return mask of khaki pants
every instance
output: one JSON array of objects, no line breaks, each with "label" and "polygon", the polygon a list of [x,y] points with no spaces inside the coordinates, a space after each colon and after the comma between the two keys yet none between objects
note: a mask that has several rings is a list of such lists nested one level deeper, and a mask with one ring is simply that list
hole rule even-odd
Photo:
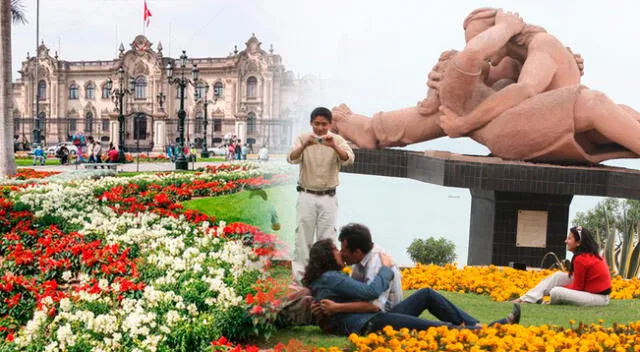
[{"label": "khaki pants", "polygon": [[547,295],[551,297],[551,304],[569,304],[581,306],[599,306],[608,305],[609,301],[609,295],[594,294],[588,292],[569,289],[562,286],[571,284],[572,280],[566,272],[557,272],[542,280],[537,286],[530,290],[524,295],[521,298],[523,302],[531,303],[535,303]]},{"label": "khaki pants", "polygon": [[338,202],[337,195],[332,196],[326,195],[317,195],[304,192],[299,192],[296,208],[297,212],[296,216],[297,224],[295,235],[295,241],[294,254],[292,265],[293,278],[297,283],[301,283],[309,256],[309,250],[315,241],[330,238],[336,241],[337,237],[337,216]]}]

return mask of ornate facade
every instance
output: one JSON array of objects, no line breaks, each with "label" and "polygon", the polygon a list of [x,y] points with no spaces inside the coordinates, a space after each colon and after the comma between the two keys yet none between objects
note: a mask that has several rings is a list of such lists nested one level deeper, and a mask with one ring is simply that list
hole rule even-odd
[{"label": "ornate facade", "polygon": [[[125,130],[127,150],[143,150],[164,151],[169,143],[175,144],[178,134],[177,114],[180,104],[179,87],[167,84],[166,66],[175,61],[174,76],[181,75],[179,59],[164,56],[161,42],[154,51],[152,44],[145,36],[139,35],[132,42],[128,51],[121,44],[119,57],[106,61],[65,61],[58,58],[57,53],[52,57],[43,42],[38,49],[38,60],[33,56],[22,63],[21,78],[13,84],[15,136],[32,141],[36,128],[41,131],[42,144],[48,145],[69,140],[74,133],[82,132],[106,143],[118,144],[118,112],[114,103],[114,90],[120,88],[117,71],[121,65],[125,71],[124,83],[131,92],[124,97]],[[191,80],[191,69],[194,64],[200,69],[199,81],[185,89],[185,138],[187,143],[200,146],[204,132],[204,106],[202,100],[195,99],[196,90],[204,91],[204,85],[208,85],[207,130],[208,146],[224,144],[225,139],[235,135],[243,141],[261,145],[265,144],[274,150],[288,148],[299,125],[308,123],[307,115],[312,107],[307,103],[319,87],[318,80],[311,76],[297,77],[290,71],[285,71],[280,55],[262,49],[260,41],[252,34],[242,51],[235,50],[226,57],[189,58],[184,72]],[[134,120],[132,112],[145,112],[146,118]],[[35,62],[39,60],[37,84],[35,80]],[[162,106],[157,98],[161,92],[166,98]],[[112,92],[107,87],[107,79],[113,80]],[[35,118],[37,92],[39,118]]]}]

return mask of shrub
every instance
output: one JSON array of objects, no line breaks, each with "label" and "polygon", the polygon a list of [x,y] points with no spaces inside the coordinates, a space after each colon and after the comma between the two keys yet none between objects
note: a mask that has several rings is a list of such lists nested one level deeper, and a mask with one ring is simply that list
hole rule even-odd
[{"label": "shrub", "polygon": [[455,248],[455,243],[442,237],[436,240],[432,237],[425,240],[420,238],[414,239],[408,248],[407,251],[413,262],[417,263],[426,264],[444,265],[452,262],[456,259]]}]

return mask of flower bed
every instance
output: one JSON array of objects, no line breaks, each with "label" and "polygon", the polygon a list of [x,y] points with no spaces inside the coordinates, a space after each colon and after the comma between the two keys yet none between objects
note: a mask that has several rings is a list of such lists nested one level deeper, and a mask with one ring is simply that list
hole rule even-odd
[{"label": "flower bed", "polygon": [[[491,266],[481,267],[474,267],[466,266],[460,270],[454,265],[449,264],[444,266],[428,265],[417,265],[416,267],[403,270],[402,275],[402,281],[403,289],[417,289],[430,287],[436,290],[464,293],[489,294],[495,301],[505,301],[519,297],[535,286],[543,279],[554,272],[549,270],[531,271],[516,270],[511,268]],[[627,280],[617,276],[612,279],[612,292],[610,298],[615,299],[632,299],[640,297],[640,279]]]},{"label": "flower bed", "polygon": [[39,179],[44,178],[55,175],[60,174],[60,172],[54,171],[37,171],[33,169],[27,168],[18,168],[16,174],[7,178],[14,179],[22,180],[31,179]]},{"label": "flower bed", "polygon": [[274,329],[275,311],[279,308],[278,291],[265,275],[264,270],[277,250],[274,237],[250,225],[238,223],[228,224],[196,211],[185,211],[177,202],[195,196],[212,196],[284,182],[287,178],[246,166],[224,170],[211,170],[198,174],[141,175],[133,178],[109,178],[8,188],[0,199],[0,255],[4,258],[0,263],[3,275],[0,279],[0,337],[5,340],[0,346],[1,350],[92,351],[200,351],[216,348],[211,344],[223,336],[233,341],[241,341],[251,336],[270,334]]},{"label": "flower bed", "polygon": [[[574,327],[566,328],[552,326],[530,327],[525,327],[518,325],[505,325],[494,327],[484,327],[478,331],[451,329],[446,327],[430,328],[424,331],[411,331],[404,329],[397,331],[388,326],[379,334],[370,334],[366,336],[360,336],[352,334],[349,338],[354,351],[512,351],[637,351],[640,344],[640,321],[626,325],[617,324],[610,328],[605,328],[596,324],[586,325],[580,324]],[[333,348],[327,350],[340,351],[341,349]]]}]

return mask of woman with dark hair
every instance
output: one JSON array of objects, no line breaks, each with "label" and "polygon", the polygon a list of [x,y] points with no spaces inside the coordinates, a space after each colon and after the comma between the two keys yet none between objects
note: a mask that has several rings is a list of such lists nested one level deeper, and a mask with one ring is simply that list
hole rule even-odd
[{"label": "woman with dark hair", "polygon": [[[374,280],[367,284],[353,279],[341,272],[344,265],[340,252],[331,239],[325,239],[316,242],[310,249],[309,260],[302,281],[305,286],[310,288],[314,301],[322,305],[331,305],[331,315],[320,317],[319,322],[321,327],[325,332],[347,336],[353,332],[361,335],[381,330],[388,325],[396,329],[406,328],[424,330],[430,327],[445,326],[452,328],[480,328],[479,321],[457,307],[437,292],[429,288],[419,290],[387,312],[380,312],[378,307],[368,302],[377,298],[388,288],[394,274],[391,269],[393,262],[387,254],[380,253],[382,266]],[[507,318],[492,322],[503,324],[518,323],[520,318],[520,305],[515,303],[514,309]],[[431,321],[418,318],[426,310],[442,321]]]},{"label": "woman with dark hair", "polygon": [[608,305],[611,288],[611,279],[609,269],[606,263],[599,253],[599,247],[588,229],[579,226],[571,228],[565,242],[567,249],[573,253],[570,269],[568,273],[562,272],[557,272],[541,281],[538,285],[513,302],[537,303],[545,296],[550,295],[552,304],[571,304],[581,306],[601,306]]}]

